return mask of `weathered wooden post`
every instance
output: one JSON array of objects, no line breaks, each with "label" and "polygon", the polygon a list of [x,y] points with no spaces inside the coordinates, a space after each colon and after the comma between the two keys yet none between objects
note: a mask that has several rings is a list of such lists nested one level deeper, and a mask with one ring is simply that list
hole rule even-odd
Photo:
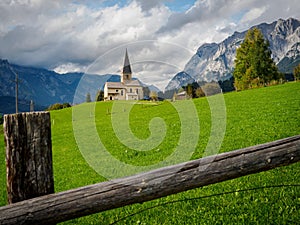
[{"label": "weathered wooden post", "polygon": [[36,197],[47,194],[54,193],[54,185],[52,163],[51,125],[49,112],[35,112],[31,113],[26,113],[6,115],[4,117],[4,133],[6,149],[7,184],[8,202],[9,204]]}]

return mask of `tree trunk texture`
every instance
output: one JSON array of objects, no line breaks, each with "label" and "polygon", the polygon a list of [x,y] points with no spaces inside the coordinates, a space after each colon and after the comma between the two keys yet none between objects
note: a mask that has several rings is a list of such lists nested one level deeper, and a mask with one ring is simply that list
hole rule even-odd
[{"label": "tree trunk texture", "polygon": [[54,193],[54,187],[52,163],[51,125],[49,112],[37,112],[33,113],[26,113],[7,115],[4,116],[4,133],[6,149],[7,186],[8,200],[9,204],[40,196],[52,193]]},{"label": "tree trunk texture", "polygon": [[87,215],[136,203],[140,203],[199,187],[255,173],[272,169],[276,167],[288,165],[300,161],[300,135],[273,142],[204,158],[139,174],[132,176],[113,180],[71,190],[27,200],[6,206],[0,208],[0,224],[52,224]]}]

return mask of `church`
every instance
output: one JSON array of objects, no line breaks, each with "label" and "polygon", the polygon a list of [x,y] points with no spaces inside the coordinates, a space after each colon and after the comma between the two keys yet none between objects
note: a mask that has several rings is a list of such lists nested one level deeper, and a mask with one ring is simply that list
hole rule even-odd
[{"label": "church", "polygon": [[129,60],[127,49],[126,48],[124,63],[121,74],[121,82],[106,82],[104,86],[104,100],[139,100],[143,99],[143,87],[138,80],[133,80],[132,77],[132,73],[131,66]]}]

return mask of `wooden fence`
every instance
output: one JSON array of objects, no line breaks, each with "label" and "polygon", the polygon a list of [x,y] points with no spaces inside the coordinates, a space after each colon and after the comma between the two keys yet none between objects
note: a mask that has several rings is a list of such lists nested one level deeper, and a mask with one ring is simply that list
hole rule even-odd
[{"label": "wooden fence", "polygon": [[255,173],[272,169],[276,167],[292,164],[300,161],[300,135],[260,145],[207,157],[172,166],[166,167],[148,172],[83,187],[67,191],[34,198],[11,204],[0,208],[0,224],[53,224],[75,218],[136,203],[140,203],[203,186]]}]

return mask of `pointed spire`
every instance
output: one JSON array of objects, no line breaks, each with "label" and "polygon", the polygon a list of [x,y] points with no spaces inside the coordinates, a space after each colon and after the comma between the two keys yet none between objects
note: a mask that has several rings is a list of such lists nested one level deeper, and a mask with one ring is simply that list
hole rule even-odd
[{"label": "pointed spire", "polygon": [[127,49],[126,47],[125,57],[123,69],[123,74],[132,74],[131,68],[128,55]]}]

